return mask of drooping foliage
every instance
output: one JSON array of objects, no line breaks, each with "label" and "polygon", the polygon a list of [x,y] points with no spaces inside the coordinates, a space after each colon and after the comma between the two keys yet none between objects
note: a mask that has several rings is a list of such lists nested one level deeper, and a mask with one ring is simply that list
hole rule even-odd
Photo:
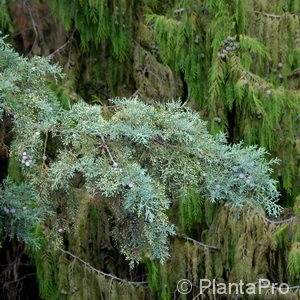
[{"label": "drooping foliage", "polygon": [[99,46],[102,40],[105,39],[109,40],[111,48],[115,57],[121,61],[125,59],[128,54],[129,49],[132,36],[133,16],[135,5],[134,1],[118,0],[113,3],[110,1],[95,0],[86,2],[82,1],[59,1],[54,0],[49,3],[54,11],[62,20],[67,30],[75,28],[79,31],[81,39],[81,45],[84,50],[88,50],[90,41],[97,46]]},{"label": "drooping foliage", "polygon": [[[189,89],[188,99],[196,101],[210,120],[210,128],[214,132],[228,128],[231,122],[235,124],[234,131],[230,133],[233,140],[244,139],[248,144],[258,143],[274,152],[284,161],[282,175],[284,188],[290,191],[293,184],[292,177],[296,175],[296,170],[294,166],[298,164],[292,153],[295,153],[294,144],[288,141],[296,139],[299,126],[297,119],[299,112],[299,93],[289,86],[288,79],[295,68],[299,65],[298,56],[299,48],[296,39],[299,29],[299,17],[295,14],[269,15],[257,10],[257,4],[250,1],[242,1],[230,2],[221,0],[206,3],[200,1],[193,5],[191,1],[178,1],[177,5],[170,4],[165,15],[149,14],[146,19],[149,24],[153,24],[154,37],[158,44],[159,54],[161,61],[171,66],[175,70],[183,72]],[[280,150],[288,148],[289,157]],[[285,138],[277,139],[278,134]],[[276,6],[273,2],[268,8]],[[280,28],[279,32],[275,32],[275,28]],[[276,35],[276,42],[272,39]],[[291,36],[296,38],[287,40]]]},{"label": "drooping foliage", "polygon": [[[112,209],[110,198],[97,195],[85,204],[85,196],[76,197],[73,192],[86,187],[86,161],[79,166],[78,156],[81,160],[89,146],[96,150],[89,155],[107,159],[106,170],[120,169],[130,177],[130,182],[146,175],[153,179],[169,168],[158,168],[158,164],[166,161],[151,161],[151,168],[142,176],[137,175],[149,163],[150,149],[158,155],[167,155],[169,162],[177,167],[173,174],[164,174],[166,182],[155,192],[163,190],[166,208],[164,212],[175,226],[178,237],[171,239],[170,257],[162,267],[157,261],[145,259],[147,277],[151,292],[143,287],[116,281],[92,271],[79,261],[64,253],[55,253],[44,244],[35,257],[42,297],[55,299],[65,296],[72,299],[113,297],[170,299],[179,296],[176,292],[176,281],[182,277],[190,278],[196,286],[200,277],[215,278],[227,282],[242,278],[251,281],[263,276],[276,281],[298,285],[300,271],[299,254],[299,205],[295,199],[299,192],[299,45],[300,32],[299,21],[300,5],[298,0],[273,1],[257,0],[215,0],[195,1],[187,0],[163,1],[155,0],[133,1],[58,1],[54,0],[32,1],[13,1],[0,1],[0,23],[3,30],[15,33],[13,43],[28,56],[53,54],[52,59],[59,61],[68,75],[52,93],[39,93],[40,100],[32,90],[45,87],[41,82],[21,95],[12,92],[8,95],[23,103],[30,96],[29,119],[23,122],[29,127],[33,118],[44,119],[47,109],[48,123],[45,127],[35,124],[17,138],[25,144],[19,147],[13,141],[9,167],[10,177],[18,181],[36,179],[35,172],[39,172],[41,184],[37,180],[39,202],[57,213],[56,217],[47,216],[48,221],[39,236],[48,236],[98,268],[127,279],[129,273],[124,264],[110,252],[113,247],[110,235],[113,227],[115,237],[127,245],[127,240],[132,238],[124,228],[134,228],[134,234],[141,235],[140,219],[134,220],[136,212],[121,208],[119,196]],[[127,129],[136,130],[136,126],[144,131],[137,141],[132,141],[130,135],[119,137],[118,141],[89,135],[92,122],[104,121],[107,126],[114,118],[128,112],[121,103],[116,110],[110,108],[88,107],[80,103],[71,108],[70,103],[78,102],[78,93],[88,102],[105,103],[114,96],[129,97],[133,94],[150,103],[181,97],[188,105],[197,108],[202,118],[208,121],[208,128],[211,133],[227,132],[229,142],[261,145],[282,161],[275,168],[282,192],[281,205],[295,207],[286,209],[287,216],[296,213],[290,222],[269,223],[262,215],[262,211],[249,209],[240,211],[217,203],[228,199],[233,188],[242,202],[226,202],[232,204],[253,204],[257,199],[267,209],[268,203],[260,200],[268,198],[251,197],[251,180],[252,160],[261,159],[262,150],[253,149],[243,155],[246,168],[240,168],[234,153],[242,153],[241,145],[230,147],[219,140],[212,138],[227,153],[225,163],[206,156],[196,167],[189,151],[185,152],[187,165],[178,161],[178,154],[159,137],[156,147],[147,138],[147,130],[133,121]],[[55,177],[65,170],[61,166],[67,162],[74,168],[73,177],[63,179],[63,189]],[[186,235],[222,249],[218,251],[185,239]],[[120,140],[126,149],[137,148],[135,153],[126,152],[124,157],[130,157],[123,166]],[[88,109],[85,119],[75,124],[80,110]],[[133,173],[128,172],[127,165],[133,160],[139,168]],[[122,196],[132,192],[131,184],[125,187],[122,181]],[[87,126],[84,132],[73,133],[75,126]],[[21,117],[15,124],[15,132],[23,128]],[[269,190],[276,199],[277,191],[256,184],[264,191]],[[67,126],[61,126],[67,115],[63,109],[70,109]],[[151,110],[165,111],[165,106],[155,105]],[[71,148],[74,155],[68,158],[62,155]],[[298,299],[292,290],[285,299]],[[152,249],[144,239],[138,246]],[[89,292],[85,288],[86,282],[94,282]],[[186,115],[187,111],[178,104],[177,110]],[[115,169],[107,148],[118,165]],[[22,76],[22,68],[12,76]],[[138,156],[139,151],[145,151],[145,156]],[[131,259],[137,255],[135,251],[129,255]],[[136,116],[145,116],[140,110]],[[116,123],[124,125],[123,118]],[[187,171],[190,178],[181,175]],[[6,106],[5,117],[10,114]],[[269,175],[268,167],[262,171]],[[212,174],[206,168],[216,170]],[[208,199],[216,201],[212,206]],[[90,187],[94,184],[90,176]],[[180,184],[181,179],[188,185]],[[223,154],[218,158],[225,159]]]}]

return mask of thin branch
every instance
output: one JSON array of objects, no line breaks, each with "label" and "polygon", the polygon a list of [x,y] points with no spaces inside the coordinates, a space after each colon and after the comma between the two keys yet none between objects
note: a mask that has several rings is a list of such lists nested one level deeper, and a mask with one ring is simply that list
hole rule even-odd
[{"label": "thin branch", "polygon": [[[114,159],[107,144],[106,143],[104,136],[98,133],[90,132],[86,132],[78,130],[74,130],[73,133],[82,134],[86,134],[97,137],[101,139],[102,143],[100,146],[101,147],[105,148],[105,149],[107,152],[111,161],[114,163],[112,164],[117,164],[117,163]],[[48,131],[52,131],[61,132],[61,131],[57,126],[54,128],[55,130],[52,129]]]},{"label": "thin branch", "polygon": [[272,288],[278,289],[291,290],[296,289],[300,289],[300,286],[288,286],[287,288],[279,287],[275,287],[275,286]]},{"label": "thin branch", "polygon": [[134,97],[138,96],[139,92],[139,89],[137,89],[130,97],[130,98],[134,98]]},{"label": "thin branch", "polygon": [[293,14],[289,14],[277,15],[263,12],[259,11],[255,11],[257,10],[253,11],[252,12],[256,14],[261,14],[268,17],[273,18],[281,18],[287,15],[295,16],[299,16],[300,14],[297,13]]},{"label": "thin branch", "polygon": [[48,130],[45,135],[44,147],[43,151],[43,155],[42,160],[43,158],[43,165],[45,168],[46,164],[46,151],[48,139]]},{"label": "thin branch", "polygon": [[182,237],[185,239],[189,241],[191,241],[198,245],[199,245],[203,247],[216,251],[220,251],[221,249],[211,245],[208,245],[204,243],[200,242],[189,237]]},{"label": "thin branch", "polygon": [[262,219],[269,223],[278,225],[290,222],[294,220],[297,216],[293,216],[287,219],[280,220],[276,221],[270,219],[260,214],[258,214]]},{"label": "thin branch", "polygon": [[300,286],[292,286],[288,288],[290,289],[288,290],[295,289],[300,289]]},{"label": "thin branch", "polygon": [[74,34],[76,30],[75,28],[71,33],[70,37],[68,39],[65,43],[50,54],[48,55],[51,57],[55,56],[58,53],[70,43],[74,38]]},{"label": "thin branch", "polygon": [[34,273],[29,273],[31,274],[27,274],[15,280],[7,282],[4,283],[4,286],[8,285],[12,283],[18,282],[22,280],[23,280],[28,277],[33,276],[36,274]]},{"label": "thin branch", "polygon": [[175,13],[180,13],[184,11],[186,9],[184,8],[178,8],[180,9],[176,9],[172,12]]},{"label": "thin branch", "polygon": [[107,145],[103,136],[101,136],[101,139],[103,143],[102,145],[106,150],[110,158],[113,163],[113,164],[117,164],[113,158],[113,157]]},{"label": "thin branch", "polygon": [[38,27],[36,21],[34,19],[30,5],[27,0],[25,0],[24,3],[24,4],[28,11],[31,20],[33,31],[34,29],[35,38],[32,47],[30,51],[27,55],[27,56],[31,53],[33,49],[38,43],[39,36]]},{"label": "thin branch", "polygon": [[79,257],[75,255],[70,252],[58,247],[59,250],[75,259],[82,263],[85,267],[87,267],[93,271],[105,277],[110,278],[110,280],[113,280],[121,282],[128,284],[135,285],[145,285],[149,283],[146,281],[136,282],[132,281],[128,281],[120,278],[111,274],[109,274],[97,269],[90,265],[90,264]]},{"label": "thin branch", "polygon": [[[28,26],[30,27],[27,27],[23,29],[22,30],[15,33],[13,35],[14,38],[22,34],[22,32],[26,32],[33,29],[33,26]],[[45,19],[46,18],[47,18],[52,15],[50,14],[52,13],[47,13],[47,14],[39,18],[40,21]]]}]

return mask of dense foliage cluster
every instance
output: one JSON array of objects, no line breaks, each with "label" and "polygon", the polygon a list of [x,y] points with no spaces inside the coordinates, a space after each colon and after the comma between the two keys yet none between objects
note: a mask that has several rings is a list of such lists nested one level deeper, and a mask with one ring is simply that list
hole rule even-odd
[{"label": "dense foliage cluster", "polygon": [[[265,150],[252,146],[243,148],[242,144],[228,145],[224,135],[213,136],[208,133],[205,122],[200,119],[197,113],[175,102],[157,105],[148,105],[136,99],[113,99],[112,111],[108,111],[98,105],[89,105],[81,101],[64,110],[54,95],[47,87],[46,74],[60,76],[59,67],[50,65],[46,59],[36,57],[29,60],[18,55],[1,39],[0,67],[1,71],[0,85],[1,91],[1,102],[6,114],[13,118],[14,137],[10,154],[18,159],[26,181],[38,195],[34,203],[45,212],[54,211],[60,206],[59,199],[54,197],[55,193],[70,193],[73,187],[83,187],[92,195],[106,198],[111,207],[115,221],[114,238],[127,258],[139,262],[141,253],[148,253],[151,258],[159,258],[163,263],[168,254],[168,237],[176,232],[168,220],[167,211],[171,203],[187,198],[191,192],[200,194],[209,201],[226,203],[241,208],[247,206],[258,206],[267,211],[269,215],[278,215],[282,209],[276,204],[279,194],[276,189],[276,181],[270,178],[271,166],[276,160],[266,161]],[[76,204],[66,204],[76,213]],[[55,227],[59,235],[64,229]],[[67,225],[75,221],[68,220]]]},{"label": "dense foliage cluster", "polygon": [[34,230],[38,222],[41,221],[40,216],[41,211],[37,206],[35,193],[30,185],[24,183],[16,186],[11,180],[6,180],[5,184],[0,190],[1,211],[0,214],[0,235],[2,239],[7,236],[12,239],[15,238],[37,247],[38,245],[38,241],[34,233]]}]

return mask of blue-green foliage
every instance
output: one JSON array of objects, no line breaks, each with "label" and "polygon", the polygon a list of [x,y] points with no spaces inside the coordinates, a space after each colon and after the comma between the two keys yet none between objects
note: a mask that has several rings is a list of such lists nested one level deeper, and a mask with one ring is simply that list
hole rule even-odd
[{"label": "blue-green foliage", "polygon": [[40,218],[41,214],[41,210],[37,207],[36,198],[37,196],[30,185],[26,184],[15,185],[11,180],[7,179],[4,183],[3,188],[0,189],[0,236],[7,237],[11,239],[16,238],[34,246],[37,246],[37,242],[33,231],[37,222]]},{"label": "blue-green foliage", "polygon": [[[136,99],[113,99],[114,110],[108,115],[103,112],[101,106],[79,102],[66,111],[60,106],[54,95],[46,88],[46,74],[59,75],[59,68],[50,65],[47,60],[40,58],[26,59],[19,56],[0,39],[0,78],[1,100],[6,113],[14,116],[14,140],[11,147],[11,154],[20,159],[25,180],[33,186],[38,196],[37,204],[47,212],[56,207],[54,192],[68,192],[73,188],[75,176],[83,179],[83,187],[92,195],[97,195],[109,202],[115,222],[114,237],[122,252],[132,261],[139,261],[142,253],[152,258],[158,258],[162,263],[168,256],[168,237],[175,233],[174,226],[168,221],[167,212],[171,203],[188,196],[192,189],[208,201],[225,203],[239,207],[255,206],[265,209],[269,215],[278,215],[281,209],[276,203],[279,195],[276,189],[276,182],[271,177],[271,166],[276,160],[267,161],[265,157],[265,150],[254,146],[228,145],[224,134],[215,137],[208,133],[205,122],[200,119],[197,113],[177,102],[171,102],[166,104],[148,105]],[[56,155],[48,155],[47,148],[49,140],[55,140],[56,148]]]}]

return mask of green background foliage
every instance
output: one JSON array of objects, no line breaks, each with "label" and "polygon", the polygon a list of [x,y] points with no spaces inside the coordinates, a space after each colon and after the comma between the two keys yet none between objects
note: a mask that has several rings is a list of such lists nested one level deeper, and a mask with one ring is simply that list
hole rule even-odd
[{"label": "green background foliage", "polygon": [[[0,1],[0,23],[2,32],[11,34],[7,39],[27,58],[21,57],[1,40],[0,79],[2,127],[10,120],[13,130],[8,144],[1,126],[0,143],[1,157],[7,157],[5,148],[9,147],[9,162],[1,167],[10,179],[9,188],[1,190],[2,212],[6,217],[6,208],[15,208],[18,213],[1,223],[3,238],[15,236],[26,241],[33,249],[28,250],[36,265],[41,297],[45,299],[59,299],[65,297],[72,299],[116,299],[120,297],[131,299],[169,299],[181,296],[175,291],[177,279],[188,278],[196,284],[199,278],[215,278],[226,282],[243,280],[251,282],[264,277],[298,286],[300,273],[299,234],[299,94],[300,1],[228,0],[203,1],[175,0],[170,2],[155,0],[133,1],[122,0],[110,1],[66,1],[44,0],[40,1]],[[127,281],[111,280],[59,249],[68,250],[97,269],[119,276]],[[281,210],[277,203],[283,207],[282,217],[291,218],[289,222],[273,221],[264,216],[264,210],[270,215],[278,215]],[[132,262],[142,262],[131,270],[119,251]],[[20,208],[25,201],[31,209],[30,219]],[[42,242],[37,250],[32,242],[32,235]],[[291,291],[287,299],[299,297]],[[42,221],[34,233],[37,218]],[[149,284],[133,284],[141,279]],[[18,196],[8,197],[9,189]],[[92,287],[86,291],[87,281]],[[155,258],[165,262],[162,266]],[[67,75],[61,80],[62,71]]]}]

